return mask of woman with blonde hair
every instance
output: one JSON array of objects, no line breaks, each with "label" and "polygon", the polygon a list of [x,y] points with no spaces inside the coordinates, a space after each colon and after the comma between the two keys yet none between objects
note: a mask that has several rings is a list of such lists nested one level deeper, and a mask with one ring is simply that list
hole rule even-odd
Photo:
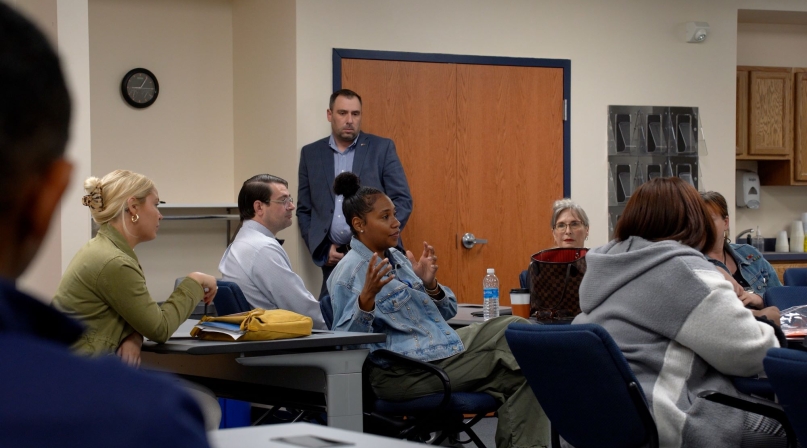
[{"label": "woman with blonde hair", "polygon": [[90,177],[85,182],[83,204],[90,208],[93,220],[101,226],[97,235],[83,246],[75,256],[64,273],[53,302],[57,309],[84,323],[88,329],[73,347],[78,352],[93,356],[117,353],[128,365],[139,366],[143,336],[158,342],[165,342],[188,317],[201,299],[210,304],[217,292],[215,277],[199,272],[189,273],[163,304],[159,304],[149,295],[145,278],[134,250],[136,244],[155,239],[162,216],[158,210],[159,199],[158,192],[153,182],[143,175],[124,170],[115,170],[102,178]]}]

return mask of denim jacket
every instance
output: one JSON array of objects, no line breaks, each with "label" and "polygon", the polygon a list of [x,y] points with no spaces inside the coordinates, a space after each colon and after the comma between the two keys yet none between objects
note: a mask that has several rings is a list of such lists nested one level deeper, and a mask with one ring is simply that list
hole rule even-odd
[{"label": "denim jacket", "polygon": [[[726,249],[728,253],[734,260],[743,277],[751,288],[752,292],[764,298],[767,288],[782,285],[774,269],[770,264],[753,246],[745,244],[729,244]],[[728,268],[724,265],[722,261],[709,258],[710,262],[728,271]]]},{"label": "denim jacket", "polygon": [[425,291],[422,281],[414,272],[410,263],[403,254],[395,249],[390,249],[391,257],[390,261],[395,278],[384,286],[375,298],[375,308],[368,313],[358,307],[358,297],[363,288],[372,252],[354,237],[350,244],[351,249],[337,265],[327,281],[328,290],[331,296],[334,315],[333,330],[372,333],[386,333],[387,337],[385,342],[364,345],[372,351],[383,348],[426,362],[444,359],[464,351],[464,346],[457,333],[445,322],[457,313],[457,302],[454,293],[447,287],[440,285],[445,295],[441,300],[434,300]]}]

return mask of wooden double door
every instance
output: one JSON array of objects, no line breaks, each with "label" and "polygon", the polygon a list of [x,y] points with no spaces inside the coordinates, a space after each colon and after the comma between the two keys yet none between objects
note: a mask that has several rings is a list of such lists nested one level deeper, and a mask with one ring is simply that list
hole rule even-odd
[{"label": "wooden double door", "polygon": [[[435,246],[439,264],[438,280],[455,291],[459,302],[482,303],[482,282],[486,268],[494,268],[499,279],[502,304],[509,304],[509,289],[518,287],[518,274],[527,267],[533,253],[553,246],[550,224],[552,201],[563,197],[563,68],[553,68],[351,59],[341,59],[342,87],[357,91],[363,98],[362,131],[394,139],[411,188],[414,206],[412,214],[402,234],[404,245],[419,257],[424,240]],[[461,240],[467,232],[488,243],[464,248]]]}]

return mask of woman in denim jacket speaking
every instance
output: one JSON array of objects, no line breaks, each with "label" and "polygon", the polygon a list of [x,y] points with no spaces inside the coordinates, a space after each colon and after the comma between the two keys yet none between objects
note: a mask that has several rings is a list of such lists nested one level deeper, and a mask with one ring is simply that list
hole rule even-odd
[{"label": "woman in denim jacket speaking", "polygon": [[782,285],[774,269],[753,246],[745,244],[731,244],[727,234],[729,230],[729,218],[726,200],[719,192],[710,191],[701,194],[713,219],[718,233],[723,238],[718,238],[713,247],[704,251],[709,261],[730,274],[732,278],[739,297],[748,308],[759,309],[764,307],[764,298],[767,288]]},{"label": "woman in denim jacket speaking", "polygon": [[[437,365],[449,375],[453,391],[478,391],[490,394],[500,402],[496,442],[497,447],[533,447],[549,445],[549,423],[510,351],[503,333],[510,323],[525,321],[509,315],[455,330],[445,322],[456,314],[457,300],[452,290],[436,281],[437,259],[433,247],[424,242],[424,249],[418,261],[409,250],[405,255],[395,249],[399,238],[400,228],[392,201],[378,189],[360,186],[358,177],[352,173],[342,173],[335,179],[334,193],[344,196],[343,212],[353,234],[349,251],[337,265],[327,282],[334,310],[333,330],[386,333],[386,342],[367,345],[371,351],[382,348]],[[442,391],[442,385],[430,375],[414,369],[381,363],[372,365],[370,379],[374,392],[381,398],[391,400],[405,400]]]}]

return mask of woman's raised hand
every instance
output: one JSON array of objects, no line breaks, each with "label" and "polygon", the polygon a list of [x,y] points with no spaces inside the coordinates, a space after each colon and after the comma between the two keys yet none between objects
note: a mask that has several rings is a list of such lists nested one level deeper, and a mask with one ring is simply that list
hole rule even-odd
[{"label": "woman's raised hand", "polygon": [[382,288],[394,278],[394,275],[390,275],[386,278],[383,277],[389,273],[392,268],[388,259],[384,259],[380,262],[376,264],[379,257],[374,253],[370,259],[365,281],[364,286],[359,296],[359,307],[364,311],[368,312],[373,310],[375,306],[375,297]]},{"label": "woman's raised hand", "polygon": [[433,246],[424,241],[423,243],[424,249],[420,259],[416,261],[412,252],[407,250],[406,255],[413,267],[415,274],[423,281],[424,285],[427,289],[434,289],[437,287],[436,274],[438,267],[436,263],[437,259]]},{"label": "woman's raised hand", "polygon": [[216,280],[213,276],[199,272],[194,272],[188,275],[188,277],[196,281],[201,285],[204,290],[204,295],[203,299],[206,304],[210,304],[213,300],[217,292],[217,285]]}]

